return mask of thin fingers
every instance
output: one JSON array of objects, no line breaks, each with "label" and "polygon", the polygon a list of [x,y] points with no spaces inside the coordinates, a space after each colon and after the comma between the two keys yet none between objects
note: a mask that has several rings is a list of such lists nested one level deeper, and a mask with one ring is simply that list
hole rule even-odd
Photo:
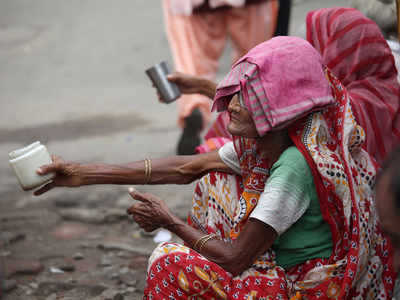
[{"label": "thin fingers", "polygon": [[51,158],[53,162],[54,163],[61,160],[61,157],[53,154],[52,153]]},{"label": "thin fingers", "polygon": [[137,203],[140,205],[136,205],[136,204],[130,207],[127,211],[128,214],[133,216],[137,216],[139,217],[148,219],[151,215],[151,209],[148,207],[142,204]]},{"label": "thin fingers", "polygon": [[150,226],[152,225],[151,221],[148,221],[147,219],[137,215],[133,215],[132,217],[134,221],[142,226]]},{"label": "thin fingers", "polygon": [[43,175],[47,174],[51,172],[54,172],[59,171],[61,166],[60,163],[56,162],[54,162],[54,163],[46,165],[44,165],[38,168],[36,171],[39,175]]},{"label": "thin fingers", "polygon": [[126,214],[133,214],[135,210],[134,206],[132,204],[132,206],[128,208],[126,212],[128,213]]},{"label": "thin fingers", "polygon": [[171,82],[175,82],[174,83],[178,81],[179,79],[180,78],[176,75],[174,74],[170,74],[168,75],[167,76],[167,80]]},{"label": "thin fingers", "polygon": [[135,203],[135,204],[128,208],[127,211],[128,214],[136,214],[139,209],[141,204],[137,203]]},{"label": "thin fingers", "polygon": [[38,196],[52,189],[55,185],[53,181],[43,186],[37,190],[32,193],[36,196]]},{"label": "thin fingers", "polygon": [[159,227],[155,226],[150,225],[152,226],[143,226],[142,228],[147,232],[151,232],[157,229]]},{"label": "thin fingers", "polygon": [[147,221],[139,216],[135,215],[133,215],[133,220],[142,228],[147,232],[149,232],[153,231],[159,227],[153,223],[149,221]]},{"label": "thin fingers", "polygon": [[131,187],[128,191],[131,196],[136,200],[146,203],[151,203],[151,200],[143,194],[136,190],[135,188]]}]

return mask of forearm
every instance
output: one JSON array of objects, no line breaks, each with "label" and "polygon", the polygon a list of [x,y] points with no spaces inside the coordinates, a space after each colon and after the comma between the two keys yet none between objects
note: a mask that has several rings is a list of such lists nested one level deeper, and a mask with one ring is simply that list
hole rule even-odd
[{"label": "forearm", "polygon": [[197,251],[208,259],[218,264],[226,270],[232,273],[236,272],[230,267],[231,265],[229,261],[233,260],[235,256],[235,251],[231,244],[218,239],[214,239],[210,240],[200,249],[195,249],[195,243],[202,237],[207,234],[203,232],[203,231],[196,229],[174,216],[172,216],[170,225],[166,228],[178,236],[191,248]]},{"label": "forearm", "polygon": [[217,84],[210,80],[206,79],[202,79],[201,82],[200,86],[199,84],[200,92],[201,94],[206,96],[212,99],[214,98],[216,91]]},{"label": "forearm", "polygon": [[[217,264],[235,276],[240,274],[252,265],[256,257],[266,251],[265,245],[262,239],[258,239],[257,241],[252,240],[252,248],[248,247],[248,242],[243,243],[243,241],[237,240],[233,241],[232,243],[223,241],[219,239],[212,239],[208,241],[199,249],[194,248],[196,242],[205,235],[205,233],[192,227],[176,217],[172,215],[170,225],[166,228],[181,238],[188,246],[197,251],[211,261]],[[268,242],[268,247],[271,245]]]},{"label": "forearm", "polygon": [[183,184],[188,183],[196,179],[201,174],[196,174],[196,172],[189,172],[183,167],[186,165],[192,160],[191,156],[174,156],[172,157],[155,159],[151,159],[151,175],[149,179],[146,175],[146,168],[144,160],[125,164],[94,164],[80,165],[78,171],[82,181],[82,185],[103,184],[166,184],[170,183],[177,184]]}]

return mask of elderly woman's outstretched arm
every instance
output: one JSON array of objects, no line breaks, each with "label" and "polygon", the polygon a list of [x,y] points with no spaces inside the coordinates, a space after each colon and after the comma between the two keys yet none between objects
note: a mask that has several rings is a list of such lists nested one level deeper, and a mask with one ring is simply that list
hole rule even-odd
[{"label": "elderly woman's outstretched arm", "polygon": [[[37,170],[38,174],[43,175],[53,172],[57,173],[55,178],[49,183],[34,192],[35,195],[40,195],[55,187],[77,187],[85,185],[102,184],[130,184],[134,185],[147,184],[187,184],[199,178],[210,171],[218,171],[233,172],[221,159],[217,151],[208,153],[186,156],[173,156],[162,158],[152,159],[147,162],[144,160],[123,164],[82,164],[71,162],[66,162],[59,157],[53,155],[53,164],[42,166]],[[151,174],[146,174],[146,167],[147,172]]]}]

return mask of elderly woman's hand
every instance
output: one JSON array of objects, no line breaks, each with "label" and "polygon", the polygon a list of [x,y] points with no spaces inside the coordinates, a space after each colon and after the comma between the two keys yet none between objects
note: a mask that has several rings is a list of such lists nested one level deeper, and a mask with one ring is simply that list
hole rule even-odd
[{"label": "elderly woman's hand", "polygon": [[152,231],[161,227],[166,227],[171,224],[172,220],[172,215],[170,211],[163,200],[151,194],[147,193],[139,193],[135,188],[130,188],[129,193],[131,197],[141,202],[133,204],[126,212],[131,215],[136,223],[143,229],[148,232]]},{"label": "elderly woman's hand", "polygon": [[57,186],[62,187],[75,187],[82,186],[83,182],[79,172],[79,164],[70,162],[65,162],[62,158],[58,156],[52,155],[52,163],[50,164],[41,166],[36,172],[40,175],[45,175],[53,172],[56,174],[52,181],[34,192],[34,195],[38,196],[48,191]]}]

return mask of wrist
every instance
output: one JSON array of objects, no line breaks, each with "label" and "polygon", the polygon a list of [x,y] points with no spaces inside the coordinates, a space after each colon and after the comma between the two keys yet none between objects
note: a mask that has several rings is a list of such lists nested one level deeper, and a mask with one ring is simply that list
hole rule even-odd
[{"label": "wrist", "polygon": [[71,166],[72,171],[73,169],[73,175],[77,180],[77,186],[81,186],[89,184],[89,183],[86,182],[84,175],[84,165],[82,165],[78,163],[73,163]]},{"label": "wrist", "polygon": [[201,84],[199,84],[201,90],[201,94],[202,94],[210,98],[211,99],[213,99],[216,91],[216,86],[217,86],[213,81],[206,79],[203,78],[201,82]]},{"label": "wrist", "polygon": [[165,228],[170,231],[174,233],[176,233],[177,232],[177,228],[182,225],[185,225],[185,223],[180,219],[171,213],[170,212],[165,223],[164,228]]}]

